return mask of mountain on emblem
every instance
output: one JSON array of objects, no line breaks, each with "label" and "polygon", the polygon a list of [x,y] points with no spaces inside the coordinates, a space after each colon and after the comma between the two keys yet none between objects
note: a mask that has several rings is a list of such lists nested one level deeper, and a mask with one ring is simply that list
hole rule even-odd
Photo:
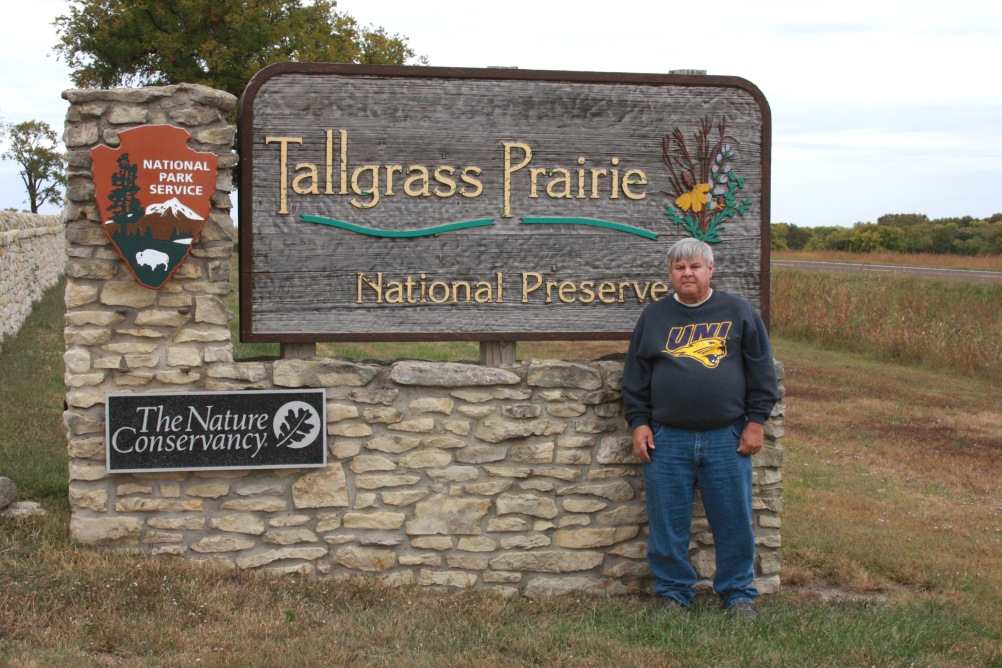
[{"label": "mountain on emblem", "polygon": [[101,145],[91,151],[97,200],[107,236],[140,284],[151,289],[160,289],[187,258],[202,229],[211,210],[211,198],[215,190],[218,156],[212,153],[197,152],[188,147],[190,133],[182,128],[164,125],[139,126],[119,134],[120,146],[116,149]]},{"label": "mountain on emblem", "polygon": [[175,197],[167,201],[159,204],[154,204],[147,207],[146,212],[148,215],[153,214],[164,215],[168,214],[176,218],[184,218],[203,222],[204,218],[200,216],[191,209],[183,204]]},{"label": "mountain on emblem", "polygon": [[179,237],[193,238],[200,230],[204,223],[204,219],[192,210],[184,205],[176,197],[166,202],[151,205],[146,208],[146,214],[134,222],[129,224],[127,228],[127,235],[147,234],[158,240],[175,240]]}]

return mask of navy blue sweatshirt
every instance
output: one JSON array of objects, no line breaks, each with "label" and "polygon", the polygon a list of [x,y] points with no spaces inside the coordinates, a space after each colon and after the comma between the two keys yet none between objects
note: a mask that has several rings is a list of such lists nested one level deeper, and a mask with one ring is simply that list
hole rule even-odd
[{"label": "navy blue sweatshirt", "polygon": [[765,423],[779,397],[775,365],[767,333],[760,316],[745,299],[715,289],[709,299],[695,307],[685,306],[670,295],[646,307],[636,325],[629,348],[622,384],[625,417],[631,428],[647,424],[652,420],[678,428],[702,431],[724,427],[743,416],[750,421]]}]

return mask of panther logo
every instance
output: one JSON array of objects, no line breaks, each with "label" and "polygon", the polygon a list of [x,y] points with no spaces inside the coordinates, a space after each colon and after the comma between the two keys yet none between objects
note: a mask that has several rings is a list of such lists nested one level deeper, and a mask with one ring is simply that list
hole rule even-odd
[{"label": "panther logo", "polygon": [[693,341],[672,350],[666,349],[662,351],[677,357],[683,357],[695,359],[708,368],[716,368],[721,360],[727,355],[726,338],[718,337],[711,337]]}]

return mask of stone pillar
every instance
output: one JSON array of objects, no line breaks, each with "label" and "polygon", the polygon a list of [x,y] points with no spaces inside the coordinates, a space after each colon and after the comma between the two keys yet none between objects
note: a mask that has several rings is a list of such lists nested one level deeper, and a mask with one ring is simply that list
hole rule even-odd
[{"label": "stone pillar", "polygon": [[[232,361],[232,345],[227,322],[233,318],[224,298],[232,291],[231,272],[235,226],[229,214],[232,170],[238,160],[232,149],[235,129],[228,120],[237,103],[233,95],[201,86],[183,84],[175,86],[109,90],[68,90],[62,96],[70,102],[64,136],[67,153],[67,200],[65,212],[67,255],[65,354],[67,395],[64,419],[68,433],[70,500],[74,514],[70,533],[87,543],[107,540],[137,542],[142,522],[134,517],[113,517],[115,493],[123,487],[151,487],[168,506],[179,476],[165,476],[156,484],[109,477],[105,465],[104,409],[105,393],[136,391],[196,391],[206,389],[205,365],[215,361]],[[98,211],[91,169],[91,150],[99,145],[118,146],[120,132],[146,124],[174,125],[191,132],[190,148],[219,155],[219,168],[211,212],[186,261],[160,290],[150,290],[135,281],[107,238],[102,223],[108,212]]]}]

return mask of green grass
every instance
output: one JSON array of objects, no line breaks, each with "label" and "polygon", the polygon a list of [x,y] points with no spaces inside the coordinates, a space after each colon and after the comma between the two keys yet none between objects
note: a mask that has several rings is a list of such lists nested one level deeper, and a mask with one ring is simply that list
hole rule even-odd
[{"label": "green grass", "polygon": [[0,473],[16,480],[25,499],[39,500],[50,513],[44,518],[0,518],[0,667],[11,666],[517,666],[1002,666],[1002,478],[1002,399],[997,378],[981,379],[953,372],[877,361],[867,355],[826,350],[782,336],[774,337],[776,356],[785,363],[788,408],[782,537],[784,545],[783,590],[760,601],[761,618],[755,625],[734,624],[709,597],[700,599],[693,614],[677,619],[656,616],[644,595],[610,599],[565,597],[536,601],[477,592],[460,594],[411,588],[383,588],[374,582],[274,577],[208,568],[183,560],[85,548],[68,540],[67,459],[62,420],[62,289],[50,289],[23,328],[0,352]]},{"label": "green grass", "polygon": [[47,291],[36,305],[18,335],[5,340],[0,359],[0,475],[13,479],[17,485],[21,497],[65,505],[68,481],[66,439],[62,424],[62,414],[65,391],[63,376],[64,281]]}]

